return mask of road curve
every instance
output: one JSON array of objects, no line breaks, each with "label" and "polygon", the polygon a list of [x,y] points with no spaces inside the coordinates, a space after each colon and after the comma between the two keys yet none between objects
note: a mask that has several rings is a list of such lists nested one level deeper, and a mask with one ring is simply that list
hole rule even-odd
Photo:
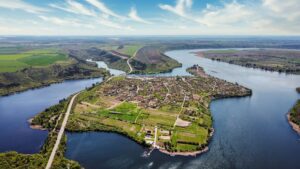
[{"label": "road curve", "polygon": [[63,134],[65,130],[66,125],[71,111],[72,109],[73,103],[75,99],[79,93],[77,93],[77,94],[73,96],[68,106],[67,111],[63,120],[62,125],[59,131],[58,136],[53,149],[50,156],[46,166],[45,169],[51,169],[52,164],[56,153],[60,144]]},{"label": "road curve", "polygon": [[133,69],[130,63],[131,58],[130,57],[127,61],[128,67],[129,65],[130,71],[127,73],[130,74],[133,70]]},{"label": "road curve", "polygon": [[140,49],[136,50],[132,57],[131,56],[128,60],[127,58],[127,63],[130,69],[130,72],[129,70],[128,74],[132,73],[133,69],[130,63],[130,60],[134,58],[134,56],[135,58],[137,54]]}]

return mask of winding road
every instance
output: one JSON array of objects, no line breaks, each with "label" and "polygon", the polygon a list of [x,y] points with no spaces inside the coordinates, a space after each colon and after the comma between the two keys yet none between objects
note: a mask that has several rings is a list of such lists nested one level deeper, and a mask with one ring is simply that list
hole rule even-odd
[{"label": "winding road", "polygon": [[130,72],[129,70],[128,74],[132,73],[133,69],[130,63],[130,60],[134,58],[135,56],[136,58],[136,55],[139,50],[140,49],[136,50],[136,51],[133,55],[132,57],[127,60],[127,63],[130,69]]}]

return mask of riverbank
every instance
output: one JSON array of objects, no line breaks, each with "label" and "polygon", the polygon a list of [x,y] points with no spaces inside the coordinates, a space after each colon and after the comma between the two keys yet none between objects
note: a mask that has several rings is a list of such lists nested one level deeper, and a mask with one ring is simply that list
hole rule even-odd
[{"label": "riverbank", "polygon": [[[289,123],[294,130],[299,134],[300,134],[300,100],[296,100],[298,101],[294,104],[293,109],[292,107],[290,111],[287,115],[287,118]],[[299,95],[300,93],[300,87],[297,87],[296,90],[298,93]]]},{"label": "riverbank", "polygon": [[288,121],[291,126],[293,130],[299,134],[300,134],[300,125],[299,125],[295,123],[291,120],[291,116],[289,112],[287,115],[287,117]]},{"label": "riverbank", "polygon": [[206,51],[194,52],[200,57],[202,57],[231,64],[238,65],[250,68],[261,69],[267,71],[283,73],[290,74],[300,74],[300,67],[298,66],[300,63],[299,61],[295,60],[295,58],[300,56],[300,50],[276,49],[221,49],[219,50],[210,50]]},{"label": "riverbank", "polygon": [[104,69],[99,69],[88,64],[78,62],[78,63],[62,66],[64,65],[53,65],[43,68],[26,68],[20,71],[4,73],[0,73],[0,80],[1,78],[0,87],[0,96],[5,96],[17,93],[23,92],[30,89],[36,89],[48,86],[52,84],[59,83],[68,80],[73,80],[88,79],[109,76],[109,72]]}]

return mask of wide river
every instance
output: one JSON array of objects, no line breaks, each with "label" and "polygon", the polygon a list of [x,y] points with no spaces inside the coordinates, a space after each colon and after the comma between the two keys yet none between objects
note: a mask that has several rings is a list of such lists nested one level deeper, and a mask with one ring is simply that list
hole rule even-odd
[{"label": "wide river", "polygon": [[[300,137],[290,127],[286,119],[286,114],[299,97],[295,90],[300,84],[300,76],[282,74],[237,66],[198,57],[191,53],[198,50],[179,50],[165,53],[182,63],[184,67],[175,69],[170,73],[158,75],[163,76],[190,75],[184,70],[194,64],[202,66],[208,74],[229,81],[238,83],[252,89],[254,94],[250,97],[218,100],[212,102],[211,109],[214,120],[214,127],[216,131],[210,144],[210,151],[196,157],[183,157],[179,156],[173,157],[155,151],[148,157],[141,157],[146,149],[127,138],[114,133],[98,133],[94,132],[72,134],[68,132],[68,137],[66,157],[76,160],[87,169],[158,168],[200,168],[214,169],[225,168],[232,169],[259,168],[264,169],[269,168],[296,169],[300,168]],[[10,96],[0,97],[0,152],[14,150],[25,153],[33,153],[38,151],[46,138],[47,132],[29,129],[26,120],[46,108],[73,93],[101,80],[95,79],[93,80],[71,81],[53,85],[45,88],[33,90]]]}]

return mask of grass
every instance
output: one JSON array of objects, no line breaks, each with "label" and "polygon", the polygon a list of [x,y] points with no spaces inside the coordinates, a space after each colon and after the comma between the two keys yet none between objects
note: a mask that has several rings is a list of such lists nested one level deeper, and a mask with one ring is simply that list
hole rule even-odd
[{"label": "grass", "polygon": [[138,119],[138,123],[143,124],[149,125],[150,126],[154,126],[158,125],[159,126],[172,127],[176,119],[176,114],[154,110],[149,110],[148,109],[147,114],[143,113],[142,117],[147,117],[145,118],[140,118]]},{"label": "grass", "polygon": [[46,66],[50,64],[52,64],[58,61],[62,61],[67,59],[67,56],[65,54],[55,53],[51,53],[47,54],[37,54],[26,57],[17,60],[20,61],[31,66]]},{"label": "grass", "polygon": [[0,57],[0,73],[3,72],[14,72],[18,70],[23,69],[29,66],[30,65],[28,65],[24,63],[13,60],[7,60],[1,59],[1,55]]},{"label": "grass", "polygon": [[118,49],[117,51],[124,54],[128,55],[132,57],[135,53],[136,51],[143,47],[143,45],[125,45],[122,49]]},{"label": "grass", "polygon": [[14,72],[23,69],[27,67],[36,66],[45,66],[50,65],[59,61],[66,61],[68,58],[66,54],[59,53],[59,51],[54,49],[42,49],[40,50],[33,50],[21,53],[11,54],[0,54],[0,72]]}]

